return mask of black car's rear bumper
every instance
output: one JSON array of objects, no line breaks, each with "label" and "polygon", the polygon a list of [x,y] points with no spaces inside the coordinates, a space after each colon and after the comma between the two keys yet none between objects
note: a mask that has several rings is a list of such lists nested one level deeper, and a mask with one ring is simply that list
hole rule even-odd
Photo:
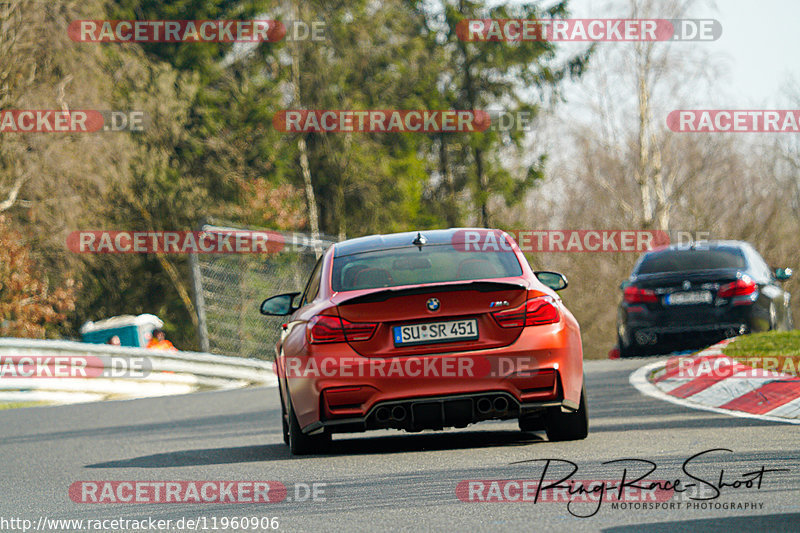
[{"label": "black car's rear bumper", "polygon": [[768,318],[757,305],[740,305],[725,308],[719,307],[652,311],[642,307],[636,312],[628,312],[627,308],[622,307],[619,323],[620,338],[625,347],[647,351],[659,350],[663,348],[679,349],[684,348],[688,349],[715,343],[721,340],[743,334],[769,329]]}]

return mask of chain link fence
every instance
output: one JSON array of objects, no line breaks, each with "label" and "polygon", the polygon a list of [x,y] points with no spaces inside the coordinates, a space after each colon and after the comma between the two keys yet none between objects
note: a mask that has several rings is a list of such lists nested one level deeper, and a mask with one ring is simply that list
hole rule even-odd
[{"label": "chain link fence", "polygon": [[309,234],[277,232],[266,228],[247,227],[216,223],[201,226],[203,232],[220,234],[233,231],[262,231],[282,234],[285,243],[280,252],[265,254],[192,254],[191,259],[195,304],[198,316],[201,350],[225,355],[272,360],[275,354],[274,347],[280,336],[280,325],[286,321],[285,317],[269,317],[259,314],[260,304],[267,297],[281,293],[302,291],[318,256],[335,241],[329,238],[312,239]]}]

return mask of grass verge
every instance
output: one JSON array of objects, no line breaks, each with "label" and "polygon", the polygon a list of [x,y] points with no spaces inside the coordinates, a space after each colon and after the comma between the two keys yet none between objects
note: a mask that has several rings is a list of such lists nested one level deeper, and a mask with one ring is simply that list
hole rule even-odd
[{"label": "grass verge", "polygon": [[0,410],[18,408],[39,406],[45,404],[41,402],[0,402]]},{"label": "grass verge", "polygon": [[800,375],[800,329],[787,332],[772,331],[741,336],[723,349],[724,354],[754,368],[760,368],[770,371],[777,371],[793,375]]}]

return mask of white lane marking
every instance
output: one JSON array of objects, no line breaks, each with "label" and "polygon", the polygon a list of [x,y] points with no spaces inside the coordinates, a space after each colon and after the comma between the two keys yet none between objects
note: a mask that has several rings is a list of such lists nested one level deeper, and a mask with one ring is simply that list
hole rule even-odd
[{"label": "white lane marking", "polygon": [[773,416],[779,416],[791,418],[800,418],[800,398],[797,398],[770,411],[765,414]]},{"label": "white lane marking", "polygon": [[711,406],[718,407],[746,394],[750,393],[768,383],[775,381],[776,377],[753,378],[748,376],[749,372],[741,372],[725,379],[719,381],[697,393],[688,397],[689,400]]},{"label": "white lane marking", "polygon": [[630,384],[643,394],[652,397],[685,407],[693,409],[703,410],[736,417],[757,419],[790,424],[800,425],[800,419],[789,419],[781,417],[754,414],[708,406],[696,403],[685,399],[677,398],[663,392],[647,380],[648,375],[655,369],[661,365],[665,364],[665,361],[657,361],[646,365],[636,370],[630,375],[629,380]]},{"label": "white lane marking", "polygon": [[696,378],[669,378],[659,382],[657,387],[661,390],[665,392],[669,392],[681,386],[694,380]]}]

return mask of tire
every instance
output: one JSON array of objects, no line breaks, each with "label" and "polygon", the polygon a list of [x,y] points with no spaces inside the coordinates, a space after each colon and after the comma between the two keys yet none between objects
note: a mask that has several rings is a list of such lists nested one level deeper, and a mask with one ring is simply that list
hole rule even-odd
[{"label": "tire", "polygon": [[544,421],[542,416],[527,416],[518,420],[519,427],[522,432],[530,432],[539,430],[544,429],[545,426]]},{"label": "tire", "polygon": [[585,387],[582,387],[579,409],[574,412],[565,413],[561,411],[561,407],[548,408],[545,418],[545,428],[548,439],[552,442],[581,440],[586,438],[588,434],[588,414],[586,400]]},{"label": "tire", "polygon": [[321,434],[311,436],[303,433],[300,427],[291,402],[291,398],[289,398],[288,405],[288,443],[290,450],[293,455],[305,455],[324,452],[327,448],[330,442],[330,434],[326,431]]},{"label": "tire", "polygon": [[617,345],[619,350],[619,354],[620,358],[635,357],[642,355],[641,353],[636,350],[631,346],[625,346],[621,338],[618,334],[617,339]]},{"label": "tire", "polygon": [[279,393],[281,408],[281,421],[283,437],[284,444],[289,445],[289,426],[287,421],[288,417],[283,399],[282,389],[279,384]]}]

